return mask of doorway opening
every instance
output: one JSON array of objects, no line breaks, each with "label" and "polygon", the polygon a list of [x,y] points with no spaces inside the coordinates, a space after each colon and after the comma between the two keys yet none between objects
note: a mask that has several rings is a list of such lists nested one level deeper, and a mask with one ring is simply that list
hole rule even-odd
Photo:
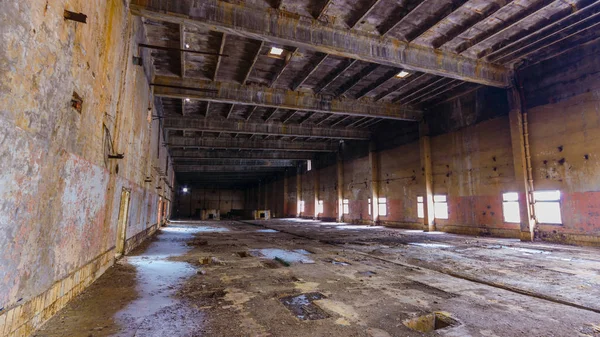
[{"label": "doorway opening", "polygon": [[117,258],[123,255],[125,246],[126,233],[128,218],[130,199],[130,191],[124,188],[123,189],[121,195],[120,207],[119,212],[117,232],[116,253]]}]

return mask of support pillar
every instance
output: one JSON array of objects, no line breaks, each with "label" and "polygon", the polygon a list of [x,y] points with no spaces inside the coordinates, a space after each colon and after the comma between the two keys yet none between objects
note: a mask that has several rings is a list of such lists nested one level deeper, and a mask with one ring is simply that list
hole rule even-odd
[{"label": "support pillar", "polygon": [[297,167],[296,182],[296,194],[297,210],[296,208],[297,217],[299,217],[303,214],[300,210],[300,204],[302,199],[302,194],[301,187],[302,189],[301,178],[301,167],[299,166]]},{"label": "support pillar", "polygon": [[529,146],[527,115],[522,104],[522,97],[517,87],[513,86],[508,92],[508,99],[510,107],[509,116],[512,149],[516,188],[519,195],[520,225],[520,239],[523,241],[532,241],[534,238],[535,221],[533,193],[533,177],[532,173]]},{"label": "support pillar", "polygon": [[278,201],[276,201],[276,190],[277,180],[273,180],[275,181],[272,181],[272,188],[271,195],[272,199],[271,203],[270,208],[267,208],[270,210],[271,218],[275,217],[274,216],[274,210],[276,214],[278,211]]},{"label": "support pillar", "polygon": [[287,169],[285,173],[284,171],[283,190],[283,216],[285,217],[289,216],[288,209],[289,198],[288,191],[288,174]]},{"label": "support pillar", "polygon": [[432,171],[431,148],[430,142],[429,129],[426,123],[422,121],[419,128],[420,134],[420,154],[424,180],[424,188],[423,195],[424,203],[423,201],[424,211],[424,231],[435,231],[435,220],[433,194],[433,176]]},{"label": "support pillar", "polygon": [[261,196],[261,181],[259,181],[257,190],[257,194],[256,209],[259,210],[261,209],[261,202],[260,204]]},{"label": "support pillar", "polygon": [[269,208],[268,188],[268,185],[265,181],[264,190],[264,210],[268,210]]},{"label": "support pillar", "polygon": [[374,226],[379,219],[378,207],[379,189],[379,180],[378,155],[376,151],[376,147],[375,142],[371,141],[369,148],[369,159],[371,174],[371,207],[372,221]]},{"label": "support pillar", "polygon": [[318,208],[319,196],[319,189],[320,183],[319,178],[320,180],[319,171],[313,168],[314,192],[314,217],[316,220],[319,216]]},{"label": "support pillar", "polygon": [[344,198],[343,192],[344,188],[343,175],[343,160],[342,156],[340,152],[338,152],[337,161],[337,217],[337,221],[342,223],[343,219],[343,196]]}]

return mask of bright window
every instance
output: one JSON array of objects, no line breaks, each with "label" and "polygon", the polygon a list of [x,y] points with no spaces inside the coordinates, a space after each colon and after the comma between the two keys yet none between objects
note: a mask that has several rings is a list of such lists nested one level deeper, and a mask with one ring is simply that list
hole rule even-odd
[{"label": "bright window", "polygon": [[417,208],[418,218],[424,218],[424,199],[422,196],[418,196],[417,199]]},{"label": "bright window", "polygon": [[324,200],[318,200],[317,211],[318,214],[322,214],[324,212],[323,201]]},{"label": "bright window", "polygon": [[349,200],[347,199],[343,199],[343,214],[349,214]]},{"label": "bright window", "polygon": [[302,199],[299,203],[299,210],[300,212],[304,212],[305,210],[305,203]]},{"label": "bright window", "polygon": [[560,191],[556,190],[552,191],[536,191],[533,193],[535,204],[535,212],[537,219],[538,223],[553,224],[562,224],[562,220],[560,206]]},{"label": "bright window", "polygon": [[520,212],[518,200],[518,193],[514,192],[508,193],[503,193],[503,207],[504,221],[511,223],[520,223]]},{"label": "bright window", "polygon": [[445,195],[434,195],[434,204],[435,218],[440,219],[448,219],[449,217],[448,211],[447,196]]},{"label": "bright window", "polygon": [[378,198],[378,210],[379,216],[387,216],[387,198]]},{"label": "bright window", "polygon": [[371,215],[372,211],[372,205],[370,197],[368,200],[368,215]]},{"label": "bright window", "polygon": [[307,160],[307,171],[311,171],[312,169],[312,160]]}]

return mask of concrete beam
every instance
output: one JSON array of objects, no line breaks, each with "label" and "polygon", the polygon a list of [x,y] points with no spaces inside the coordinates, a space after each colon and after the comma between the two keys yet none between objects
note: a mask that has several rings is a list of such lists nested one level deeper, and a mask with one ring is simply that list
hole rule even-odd
[{"label": "concrete beam", "polygon": [[296,152],[260,151],[249,151],[227,150],[192,150],[174,149],[170,152],[172,160],[185,160],[187,159],[192,160],[197,158],[216,159],[247,159],[270,160],[274,159],[281,160],[309,160],[313,158],[313,154],[306,152]]},{"label": "concrete beam", "polygon": [[312,152],[333,152],[337,151],[337,143],[306,142],[277,140],[252,140],[237,138],[200,138],[178,137],[171,137],[167,145],[172,148],[188,148],[211,149],[242,149],[265,150]]},{"label": "concrete beam", "polygon": [[283,172],[284,168],[262,167],[240,166],[223,166],[219,165],[215,166],[201,165],[174,165],[174,171],[179,173],[186,172],[210,173],[213,172],[217,173],[226,172],[231,172],[235,173],[240,172],[246,172],[250,171],[257,172]]},{"label": "concrete beam", "polygon": [[231,83],[217,82],[195,79],[182,79],[174,77],[158,76],[154,78],[154,95],[158,97],[164,97],[186,99],[184,98],[221,103],[250,105],[301,111],[309,111],[325,113],[348,115],[378,117],[391,119],[415,121],[421,119],[422,115],[421,111],[395,104],[379,102],[368,102],[342,98],[334,98],[316,95],[306,92],[294,91],[254,86],[247,86]]},{"label": "concrete beam", "polygon": [[166,4],[163,8],[180,8],[178,12],[167,12],[147,5],[148,1],[142,0],[133,0],[130,6],[132,14],[155,20],[211,29],[225,33],[306,49],[313,50],[333,55],[417,71],[498,87],[509,87],[512,75],[509,69],[503,66],[469,58],[453,53],[411,44],[391,38],[358,31],[350,31],[320,22],[307,20],[284,12],[264,10],[217,0],[206,0],[196,7],[188,8]]},{"label": "concrete beam", "polygon": [[293,160],[287,160],[273,159],[269,160],[259,159],[220,159],[198,158],[187,158],[183,160],[175,160],[174,165],[191,165],[214,166],[233,166],[240,165],[238,166],[259,167],[296,167],[297,162]]},{"label": "concrete beam", "polygon": [[169,130],[200,131],[233,133],[282,136],[293,136],[315,138],[350,139],[359,140],[368,140],[370,137],[370,131],[346,128],[327,128],[311,127],[296,125],[286,125],[278,123],[253,123],[229,120],[215,120],[203,118],[192,118],[168,117],[163,120],[163,128]]}]

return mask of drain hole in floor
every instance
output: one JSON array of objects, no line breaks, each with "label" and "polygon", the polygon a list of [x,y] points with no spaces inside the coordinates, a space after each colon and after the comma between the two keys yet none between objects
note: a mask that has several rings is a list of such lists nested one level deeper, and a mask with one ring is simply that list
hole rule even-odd
[{"label": "drain hole in floor", "polygon": [[452,319],[448,314],[440,312],[435,312],[430,314],[429,314],[410,319],[404,320],[403,323],[404,325],[413,330],[425,333],[450,327],[455,326],[459,324],[457,320]]},{"label": "drain hole in floor", "polygon": [[280,298],[280,300],[284,306],[294,314],[299,320],[318,320],[331,317],[313,302],[327,297],[322,294],[317,292],[312,293],[308,293]]},{"label": "drain hole in floor", "polygon": [[237,255],[242,258],[251,257],[252,255],[245,251],[241,251],[243,252],[237,252]]}]

